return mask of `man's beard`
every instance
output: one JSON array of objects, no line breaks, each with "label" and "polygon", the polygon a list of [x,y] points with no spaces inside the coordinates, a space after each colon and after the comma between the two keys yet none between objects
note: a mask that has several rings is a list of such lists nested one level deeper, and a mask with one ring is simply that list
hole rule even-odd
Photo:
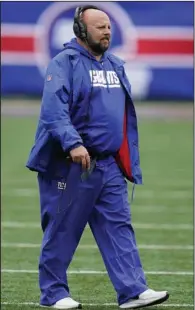
[{"label": "man's beard", "polygon": [[102,54],[108,49],[110,44],[109,43],[106,45],[105,45],[101,42],[103,41],[97,42],[93,40],[91,35],[88,32],[87,37],[87,42],[92,51],[97,55],[101,55]]}]

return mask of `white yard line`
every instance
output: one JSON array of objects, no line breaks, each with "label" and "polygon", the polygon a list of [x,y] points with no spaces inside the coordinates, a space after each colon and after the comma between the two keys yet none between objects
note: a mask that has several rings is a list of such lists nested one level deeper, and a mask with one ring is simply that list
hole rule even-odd
[{"label": "white yard line", "polygon": [[4,228],[37,228],[41,229],[41,224],[37,222],[20,222],[4,221],[6,222],[2,222],[1,225]]},{"label": "white yard line", "polygon": [[[170,190],[165,192],[165,190],[162,191],[157,193],[156,189],[152,190],[138,190],[136,193],[137,198],[142,198],[147,199],[154,198],[159,200],[160,199],[180,199],[193,198],[193,187],[192,189],[184,190]],[[39,194],[37,189],[35,188],[17,188],[19,189],[9,190],[11,191],[3,190],[2,192],[2,196],[22,197],[38,197]]]},{"label": "white yard line", "polygon": [[193,191],[191,190],[169,190],[171,191],[164,190],[159,192],[155,189],[156,190],[143,190],[135,192],[135,198],[141,199],[139,198],[147,199],[154,198],[159,200],[160,199],[178,199],[193,198]]},{"label": "white yard line", "polygon": [[[138,245],[139,250],[140,249],[153,250],[192,250],[195,248],[191,245],[182,245],[184,246],[178,245],[150,245],[140,244],[142,245]],[[1,245],[2,248],[40,248],[41,244],[25,243],[14,243],[5,242],[1,243]],[[91,245],[87,244],[85,245],[80,245],[79,244],[78,249],[98,249],[97,245]]]},{"label": "white yard line", "polygon": [[164,213],[169,212],[169,214],[185,214],[189,215],[189,213],[193,214],[193,206],[191,205],[183,207],[184,206],[177,207],[179,206],[173,207],[172,207],[164,205],[159,205],[157,204],[156,206],[152,205],[144,205],[136,204],[136,201],[134,206],[134,203],[131,207],[132,213],[136,214],[137,213]]},{"label": "white yard line", "polygon": [[[166,205],[149,205],[137,204],[135,200],[135,205],[134,203],[131,207],[132,213],[136,214],[137,213],[164,213],[169,212],[169,214],[185,214],[189,215],[189,213],[193,214],[193,205],[183,206],[177,206],[173,207]],[[9,211],[16,210],[26,210],[26,213],[30,211],[31,212],[37,212],[38,215],[39,211],[39,205],[33,206],[29,204],[28,205],[24,204],[20,205],[11,204],[13,205],[5,206],[4,207],[6,210],[9,209]]]},{"label": "white yard line", "polygon": [[4,190],[2,192],[2,196],[20,197],[34,197],[38,196],[38,192],[37,189],[33,188],[22,188],[18,189],[15,189],[10,191]]},{"label": "white yard line", "polygon": [[133,227],[136,229],[144,229],[165,230],[193,230],[193,225],[189,224],[166,224],[159,223],[161,224],[145,223],[133,223]]},{"label": "white yard line", "polygon": [[[159,223],[161,224],[145,223],[133,223],[133,227],[136,229],[150,230],[193,230],[193,225],[189,224],[166,224]],[[37,228],[41,229],[41,224],[37,222],[11,222],[3,221],[1,224],[2,228]],[[89,228],[88,224],[85,228]]]},{"label": "white yard line", "polygon": [[[82,303],[83,306],[94,307],[104,307],[102,306],[109,307],[118,306],[118,304],[114,303]],[[186,307],[184,308],[194,307],[194,305],[192,304],[170,304],[166,303],[168,304],[162,304],[155,306],[158,307],[174,308],[181,307]],[[3,302],[0,304],[5,305],[13,305],[18,306],[16,305],[31,306],[40,306],[39,303],[29,302],[20,303],[16,302]]]},{"label": "white yard line", "polygon": [[[146,271],[145,274],[152,275],[170,275],[187,276],[192,276],[194,273],[190,271]],[[103,274],[107,274],[107,271],[86,270],[85,270],[71,270],[66,273],[71,274],[86,274],[84,275],[91,274],[96,275]],[[2,269],[1,272],[4,273],[20,273],[37,274],[38,272],[38,270],[29,270],[23,269],[25,270],[9,269]]]},{"label": "white yard line", "polygon": [[[118,306],[118,304],[116,303],[82,303],[83,306],[94,307],[104,307],[102,306],[109,307]],[[155,306],[158,307],[175,308],[180,307],[184,308],[194,307],[194,305],[192,304],[170,304],[166,303],[168,304],[162,304]],[[16,305],[27,306],[40,306],[39,303],[31,302],[25,302],[21,303],[15,302],[3,302],[0,304],[5,305],[13,305],[18,306]]]},{"label": "white yard line", "polygon": [[[157,183],[153,183],[149,182],[147,186],[150,187],[157,189],[157,188],[161,190],[166,188],[166,189],[170,190],[170,188],[176,190],[180,188],[181,187],[184,189],[188,188],[186,187],[193,188],[193,180],[191,176],[191,178],[186,176],[185,178],[170,178],[166,179],[160,178]],[[27,178],[20,178],[20,176],[19,175],[17,179],[11,178],[3,178],[2,183],[2,187],[6,188],[6,187],[11,185],[20,186],[20,185],[26,187],[28,184],[28,188],[32,188],[37,190],[38,193],[37,179],[32,175]],[[155,170],[152,174],[150,170],[144,170],[144,175],[147,179],[151,178],[155,179],[154,178],[158,176],[155,172]],[[186,171],[182,169],[182,171],[180,169],[179,172],[184,172]],[[129,185],[129,189],[131,190],[131,185]],[[152,152],[153,148],[150,149]],[[156,148],[155,149],[159,150],[160,149]],[[7,103],[6,106],[7,108]]]}]

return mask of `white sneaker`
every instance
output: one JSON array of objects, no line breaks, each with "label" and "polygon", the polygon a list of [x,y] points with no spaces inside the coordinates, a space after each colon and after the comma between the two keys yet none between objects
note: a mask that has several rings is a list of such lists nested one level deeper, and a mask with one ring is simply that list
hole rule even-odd
[{"label": "white sneaker", "polygon": [[67,298],[64,298],[56,302],[54,305],[50,306],[42,306],[41,304],[41,307],[45,307],[59,309],[82,309],[82,305],[79,303],[75,301],[71,298],[69,297],[65,297]]},{"label": "white sneaker", "polygon": [[148,289],[142,293],[135,299],[131,299],[127,302],[119,306],[120,308],[125,309],[133,309],[145,307],[153,305],[159,304],[165,301],[169,298],[169,295],[167,291],[156,291],[149,289]]}]

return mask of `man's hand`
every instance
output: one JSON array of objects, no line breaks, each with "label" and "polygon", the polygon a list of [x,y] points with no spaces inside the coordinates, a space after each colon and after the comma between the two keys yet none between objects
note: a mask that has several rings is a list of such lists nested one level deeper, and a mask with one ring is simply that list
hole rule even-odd
[{"label": "man's hand", "polygon": [[84,146],[78,146],[80,147],[75,147],[77,148],[71,150],[70,153],[71,158],[73,162],[77,163],[81,163],[82,165],[83,170],[90,169],[90,157],[88,153],[88,152]]}]

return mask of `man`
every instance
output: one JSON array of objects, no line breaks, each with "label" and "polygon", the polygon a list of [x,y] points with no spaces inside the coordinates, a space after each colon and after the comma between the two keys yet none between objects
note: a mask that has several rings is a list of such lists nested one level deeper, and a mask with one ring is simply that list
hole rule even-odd
[{"label": "man", "polygon": [[136,115],[130,93],[130,85],[125,74],[122,61],[113,55],[107,52],[111,38],[111,25],[108,15],[96,7],[90,5],[76,9],[73,28],[76,36],[49,64],[45,80],[40,117],[34,145],[27,164],[28,169],[38,172],[41,210],[41,222],[44,235],[42,243],[39,266],[39,280],[41,292],[41,305],[61,309],[81,308],[81,304],[73,300],[70,296],[66,273],[87,222],[90,227],[99,248],[111,281],[117,293],[119,307],[125,309],[131,309],[163,302],[170,296],[166,291],[156,292],[148,288],[137,248],[131,221],[126,179],[135,184],[142,184],[142,178],[139,163],[138,137]]}]

